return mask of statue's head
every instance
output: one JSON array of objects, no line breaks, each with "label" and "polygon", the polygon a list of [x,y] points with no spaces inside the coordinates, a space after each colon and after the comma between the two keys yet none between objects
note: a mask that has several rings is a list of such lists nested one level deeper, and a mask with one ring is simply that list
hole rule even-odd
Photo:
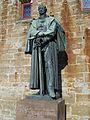
[{"label": "statue's head", "polygon": [[42,15],[46,13],[47,11],[47,9],[45,5],[44,4],[40,4],[38,7],[39,14]]}]

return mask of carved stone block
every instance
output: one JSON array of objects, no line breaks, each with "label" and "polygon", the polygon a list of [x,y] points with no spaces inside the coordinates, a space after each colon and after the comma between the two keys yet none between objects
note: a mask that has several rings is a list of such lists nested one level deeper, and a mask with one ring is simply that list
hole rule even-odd
[{"label": "carved stone block", "polygon": [[63,99],[53,100],[42,100],[34,99],[36,100],[32,99],[25,99],[21,101],[20,100],[17,104],[16,113],[16,120],[65,120],[65,101]]}]

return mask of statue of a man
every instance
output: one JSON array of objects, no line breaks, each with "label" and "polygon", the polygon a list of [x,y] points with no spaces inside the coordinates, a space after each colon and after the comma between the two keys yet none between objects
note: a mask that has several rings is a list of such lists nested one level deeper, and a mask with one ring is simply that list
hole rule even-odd
[{"label": "statue of a man", "polygon": [[31,21],[27,36],[26,47],[25,53],[28,54],[32,54],[31,68],[30,81],[30,89],[40,89],[39,95],[44,95],[46,94],[50,96],[52,98],[56,98],[56,91],[58,91],[58,80],[59,82],[58,75],[58,55],[60,51],[65,51],[66,43],[65,33],[63,29],[59,23],[56,19],[55,17],[47,16],[46,11],[47,13],[47,9],[45,5],[41,4],[40,4],[38,8],[39,14],[40,16],[36,19],[34,19]]}]

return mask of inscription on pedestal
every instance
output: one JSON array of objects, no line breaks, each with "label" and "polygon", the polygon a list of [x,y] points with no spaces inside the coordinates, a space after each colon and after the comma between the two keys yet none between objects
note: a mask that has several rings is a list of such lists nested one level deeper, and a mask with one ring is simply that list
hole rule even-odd
[{"label": "inscription on pedestal", "polygon": [[46,100],[34,100],[27,99],[23,100],[17,103],[16,116],[16,120],[65,120],[65,105],[64,100],[60,99],[55,101],[54,99],[54,101]]}]

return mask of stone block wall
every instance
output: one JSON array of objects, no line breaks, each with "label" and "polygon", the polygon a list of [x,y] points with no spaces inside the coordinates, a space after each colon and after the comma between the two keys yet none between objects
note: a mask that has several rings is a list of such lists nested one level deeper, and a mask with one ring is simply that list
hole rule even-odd
[{"label": "stone block wall", "polygon": [[30,91],[28,87],[30,75],[31,56],[29,55],[25,55],[24,53],[26,36],[27,28],[28,30],[29,21],[33,18],[38,16],[37,9],[38,4],[42,2],[43,2],[47,5],[48,9],[48,14],[50,14],[56,16],[61,23],[65,30],[67,38],[67,48],[66,50],[68,54],[69,60],[68,66],[62,71],[62,95],[65,100],[66,104],[66,114],[67,120],[90,120],[90,56],[89,49],[90,29],[89,31],[90,25],[90,12],[82,12],[80,8],[79,0],[37,0],[33,0],[32,7],[32,16],[31,18],[26,20],[20,19],[21,7],[20,2],[17,6],[14,2],[10,2],[14,0],[1,0],[0,3],[0,120],[15,120],[16,118],[16,102],[22,99],[27,95],[31,92]]}]

